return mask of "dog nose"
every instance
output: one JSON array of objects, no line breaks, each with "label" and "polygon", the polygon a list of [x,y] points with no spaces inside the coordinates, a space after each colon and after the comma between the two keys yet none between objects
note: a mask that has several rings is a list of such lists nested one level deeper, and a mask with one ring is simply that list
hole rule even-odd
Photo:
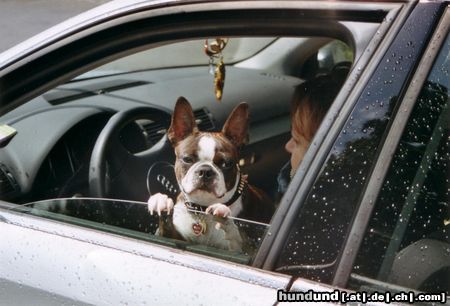
[{"label": "dog nose", "polygon": [[215,175],[215,173],[212,168],[208,166],[203,166],[205,167],[202,167],[196,171],[197,173],[198,178],[205,180],[209,180],[213,178]]}]

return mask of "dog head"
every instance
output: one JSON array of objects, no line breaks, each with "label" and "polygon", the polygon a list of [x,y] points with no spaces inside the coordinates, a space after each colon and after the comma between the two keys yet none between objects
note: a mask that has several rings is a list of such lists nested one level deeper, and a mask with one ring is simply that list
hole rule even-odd
[{"label": "dog head", "polygon": [[248,136],[248,105],[244,103],[239,104],[231,113],[225,123],[221,132],[202,132],[198,130],[191,106],[185,98],[181,97],[177,101],[168,133],[168,137],[175,150],[176,157],[175,170],[177,179],[182,191],[189,201],[205,206],[217,203],[226,203],[233,195],[239,182],[240,174],[238,163],[240,148],[246,143]]}]

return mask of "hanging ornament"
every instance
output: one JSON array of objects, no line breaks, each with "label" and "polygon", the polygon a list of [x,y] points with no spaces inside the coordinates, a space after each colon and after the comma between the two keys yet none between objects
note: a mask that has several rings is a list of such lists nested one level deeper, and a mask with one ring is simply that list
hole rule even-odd
[{"label": "hanging ornament", "polygon": [[228,42],[228,38],[217,38],[209,44],[208,38],[205,41],[204,46],[204,50],[205,54],[209,57],[209,71],[214,77],[214,85],[216,100],[221,101],[223,94],[223,90],[225,82],[225,65],[223,59],[222,51],[226,46]]}]

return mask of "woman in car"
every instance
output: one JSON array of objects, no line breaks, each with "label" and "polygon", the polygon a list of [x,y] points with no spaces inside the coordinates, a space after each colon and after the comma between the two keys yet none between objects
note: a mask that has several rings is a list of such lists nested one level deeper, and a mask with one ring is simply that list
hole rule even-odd
[{"label": "woman in car", "polygon": [[295,174],[312,140],[332,102],[338,93],[343,83],[348,72],[348,67],[335,67],[331,73],[317,76],[297,86],[293,96],[291,110],[291,139],[286,143],[285,148],[291,155],[290,160],[280,171],[278,178],[278,192],[280,195],[284,194],[291,179]]}]

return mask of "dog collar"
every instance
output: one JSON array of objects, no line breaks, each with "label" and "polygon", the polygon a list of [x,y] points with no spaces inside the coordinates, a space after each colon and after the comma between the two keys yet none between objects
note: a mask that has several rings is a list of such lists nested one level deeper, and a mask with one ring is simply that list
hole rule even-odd
[{"label": "dog collar", "polygon": [[196,203],[186,201],[185,204],[186,205],[188,209],[194,210],[196,212],[201,211],[199,212],[204,212],[206,208],[207,207],[204,207]]},{"label": "dog collar", "polygon": [[[235,193],[233,195],[227,202],[223,203],[224,205],[229,206],[233,204],[244,192],[246,188],[248,185],[247,180],[247,176],[245,175],[241,175],[240,173],[239,180]],[[204,212],[206,209],[206,207],[200,205],[192,202],[186,201],[185,204],[188,208],[193,210],[195,211],[199,211]]]},{"label": "dog collar", "polygon": [[223,203],[224,205],[229,206],[235,202],[244,192],[244,191],[247,186],[247,176],[245,175],[240,174],[239,181],[235,192],[231,198],[225,203]]}]

